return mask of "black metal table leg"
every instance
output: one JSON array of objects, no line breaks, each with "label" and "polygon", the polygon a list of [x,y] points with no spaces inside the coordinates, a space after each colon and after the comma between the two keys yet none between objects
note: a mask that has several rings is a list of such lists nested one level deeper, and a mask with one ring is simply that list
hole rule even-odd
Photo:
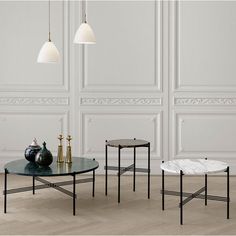
[{"label": "black metal table leg", "polygon": [[[162,170],[162,209],[164,212],[164,194],[165,196],[164,191],[165,190],[164,183],[164,170]],[[164,163],[164,161],[161,162]]]},{"label": "black metal table leg", "polygon": [[76,175],[77,174],[73,173],[73,215],[75,215],[75,207],[76,201],[75,203],[76,197]]},{"label": "black metal table leg", "polygon": [[118,203],[120,203],[120,166],[121,168],[120,163],[120,153],[121,147],[119,144],[118,151]]},{"label": "black metal table leg", "polygon": [[107,162],[108,155],[108,152],[107,147],[108,149],[107,145],[107,141],[106,139],[105,152],[105,195],[107,195],[107,184],[108,178],[107,180],[108,176],[108,166],[107,168],[108,164],[108,160]]},{"label": "black metal table leg", "polygon": [[230,189],[229,184],[229,167],[227,167],[227,219],[229,219],[229,203],[230,199],[229,196],[229,187]]},{"label": "black metal table leg", "polygon": [[33,194],[35,194],[35,176],[31,177],[33,178]]},{"label": "black metal table leg", "polygon": [[92,195],[94,198],[95,194],[95,170],[93,170],[93,186]]},{"label": "black metal table leg", "polygon": [[5,170],[5,174],[4,183],[4,213],[6,213],[7,207],[7,176],[8,172],[6,168]]},{"label": "black metal table leg", "polygon": [[207,207],[207,196],[208,192],[207,185],[207,174],[205,174],[205,204]]},{"label": "black metal table leg", "polygon": [[[207,189],[208,191],[207,186],[207,174],[205,174],[205,204],[207,207],[207,193],[208,195],[207,191],[208,193]],[[207,160],[207,158],[204,159]]]},{"label": "black metal table leg", "polygon": [[148,143],[148,200],[150,197],[150,143]]},{"label": "black metal table leg", "polygon": [[181,169],[180,174],[180,223],[182,226],[183,222],[183,172]]},{"label": "black metal table leg", "polygon": [[135,193],[135,186],[136,188],[135,184],[136,185],[135,181],[136,182],[135,180],[136,176],[136,149],[134,146],[134,160],[133,175],[133,190]]}]

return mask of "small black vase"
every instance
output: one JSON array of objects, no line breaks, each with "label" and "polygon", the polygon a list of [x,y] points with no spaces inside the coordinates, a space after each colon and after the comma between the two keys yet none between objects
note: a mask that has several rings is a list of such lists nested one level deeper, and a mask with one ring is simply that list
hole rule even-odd
[{"label": "small black vase", "polygon": [[34,162],[30,162],[25,166],[24,171],[26,174],[31,174],[38,171],[36,170],[40,168],[39,166],[40,165],[38,165]]},{"label": "small black vase", "polygon": [[36,160],[35,160],[38,165],[43,166],[49,166],[53,161],[53,157],[51,153],[46,147],[46,143],[44,141],[43,146],[43,148],[38,152],[36,156]]},{"label": "small black vase", "polygon": [[25,149],[25,157],[28,161],[33,162],[35,162],[35,158],[37,153],[41,150],[41,147],[37,144],[37,140],[34,138],[33,142]]}]

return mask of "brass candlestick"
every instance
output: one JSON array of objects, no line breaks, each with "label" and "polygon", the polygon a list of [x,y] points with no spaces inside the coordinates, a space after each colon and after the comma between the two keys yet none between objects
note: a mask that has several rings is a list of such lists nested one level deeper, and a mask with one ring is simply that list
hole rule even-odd
[{"label": "brass candlestick", "polygon": [[72,139],[70,135],[68,135],[66,139],[67,139],[68,143],[66,154],[66,163],[72,163],[72,159],[71,146],[70,142]]},{"label": "brass candlestick", "polygon": [[59,174],[64,173],[64,169],[65,165],[62,163],[57,162],[57,173]]},{"label": "brass candlestick", "polygon": [[72,163],[66,163],[65,167],[67,172],[71,172]]},{"label": "brass candlestick", "polygon": [[58,149],[57,162],[59,163],[63,163],[64,162],[63,149],[62,143],[63,137],[62,135],[59,135],[58,139],[60,140],[60,144],[58,145]]}]

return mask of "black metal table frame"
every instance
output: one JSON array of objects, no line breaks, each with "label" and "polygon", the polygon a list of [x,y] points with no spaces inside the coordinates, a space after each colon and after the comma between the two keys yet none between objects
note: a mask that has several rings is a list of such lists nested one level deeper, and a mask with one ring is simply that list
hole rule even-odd
[{"label": "black metal table frame", "polygon": [[[210,200],[227,202],[227,219],[229,219],[229,204],[230,200],[229,193],[229,165],[225,171],[227,174],[227,196],[225,197],[218,196],[212,195],[208,195],[207,188],[207,174],[205,174],[205,186],[193,193],[183,192],[183,178],[184,174],[182,170],[180,172],[180,192],[176,191],[173,191],[165,190],[164,179],[164,170],[162,170],[162,190],[160,191],[162,195],[162,209],[164,212],[165,206],[164,199],[165,195],[170,195],[179,196],[180,198],[179,209],[180,207],[180,225],[183,225],[183,206],[194,198],[205,199],[205,204],[207,207],[207,200]],[[205,192],[205,195],[200,193]],[[183,197],[187,197],[184,200]],[[161,162],[164,163],[164,161]]]},{"label": "black metal table frame", "polygon": [[[33,194],[35,194],[35,190],[40,189],[49,188],[53,188],[63,193],[68,195],[73,198],[73,215],[77,214],[76,213],[76,200],[77,196],[76,191],[76,184],[86,183],[89,182],[93,182],[92,189],[92,195],[94,198],[95,194],[95,169],[91,170],[93,171],[93,177],[91,178],[85,178],[77,180],[76,179],[76,175],[79,174],[83,174],[81,173],[77,173],[75,172],[70,175],[73,177],[73,180],[57,182],[52,183],[38,176],[31,176],[33,181],[32,182],[32,186],[23,187],[11,189],[7,189],[7,178],[8,174],[15,174],[13,173],[9,173],[7,169],[5,169],[4,188],[3,195],[4,193],[4,213],[7,213],[7,195],[21,192],[32,191]],[[73,190],[72,192],[68,190],[61,187],[59,186],[63,186],[70,185],[73,184]],[[43,177],[50,177],[65,176],[69,176],[70,174],[66,175],[62,175],[46,176]],[[41,185],[35,185],[35,180],[42,183]]]},{"label": "black metal table frame", "polygon": [[[108,184],[108,170],[112,170],[114,171],[118,170],[117,177],[118,175],[118,203],[120,203],[120,182],[121,184],[120,177],[121,175],[128,171],[133,171],[133,190],[135,193],[136,183],[136,172],[139,172],[148,173],[148,199],[150,199],[150,142],[146,143],[148,144],[137,146],[137,147],[133,147],[134,151],[134,157],[133,161],[134,163],[127,167],[121,167],[121,149],[126,148],[128,147],[122,147],[120,144],[118,147],[118,167],[116,166],[108,166],[108,147],[107,143],[108,141],[106,139],[105,152],[105,167],[104,165],[105,173],[105,194],[107,197],[108,190],[107,192]],[[136,168],[136,148],[140,148],[139,147],[147,147],[148,149],[148,168]],[[136,138],[133,139],[136,140]]]}]

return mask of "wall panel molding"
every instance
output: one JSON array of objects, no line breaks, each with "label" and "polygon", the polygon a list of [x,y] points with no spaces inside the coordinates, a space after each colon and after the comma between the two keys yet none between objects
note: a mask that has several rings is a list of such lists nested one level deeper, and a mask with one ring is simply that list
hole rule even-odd
[{"label": "wall panel molding", "polygon": [[[140,91],[145,92],[163,92],[163,86],[162,75],[163,71],[162,58],[162,38],[163,6],[163,1],[154,1],[155,6],[154,17],[154,23],[155,25],[154,29],[155,33],[154,40],[154,47],[155,55],[153,59],[153,62],[155,70],[153,75],[154,77],[154,83],[152,84],[146,83],[148,84],[136,84],[138,83],[125,84],[121,83],[117,84],[108,83],[104,84],[100,84],[92,83],[89,80],[87,71],[88,69],[88,50],[85,46],[81,51],[82,57],[81,68],[82,66],[81,77],[82,77],[80,86],[82,92],[100,92],[104,93],[113,92],[120,92],[125,91],[136,92]],[[89,3],[88,6],[89,9]]]},{"label": "wall panel molding", "polygon": [[[18,82],[18,78],[16,78],[14,83],[12,84],[6,83],[2,83],[0,80],[0,91],[5,92],[46,92],[50,93],[59,92],[68,92],[69,90],[69,65],[68,61],[69,55],[69,46],[71,42],[70,41],[68,37],[69,37],[69,7],[70,1],[63,1],[65,0],[61,1],[62,7],[62,32],[62,51],[60,51],[60,58],[62,66],[62,68],[60,68],[62,75],[62,80],[61,82],[56,84],[54,83],[50,84],[50,83],[45,84],[47,85],[30,83],[24,84],[20,84],[16,82]],[[37,57],[35,57],[35,63],[37,63]],[[54,11],[53,14],[55,14]],[[37,45],[34,46],[37,47]]]},{"label": "wall panel molding", "polygon": [[[222,84],[218,85],[217,83],[209,82],[209,84],[203,84],[196,82],[192,84],[185,84],[182,78],[181,69],[180,62],[181,64],[180,55],[180,43],[187,39],[181,38],[180,31],[182,26],[180,25],[181,19],[181,5],[187,2],[192,2],[190,1],[183,1],[177,0],[175,1],[171,1],[170,8],[170,40],[169,49],[171,53],[171,64],[169,73],[171,74],[172,86],[172,91],[175,92],[210,92],[208,93],[215,92],[236,92],[236,84]],[[203,3],[205,1],[198,1]],[[214,2],[211,3],[214,4]],[[198,66],[200,65],[195,65]]]},{"label": "wall panel molding", "polygon": [[[236,112],[220,111],[211,111],[213,112],[201,111],[197,112],[184,110],[186,111],[177,111],[174,113],[173,124],[173,140],[172,144],[173,144],[172,150],[173,154],[172,158],[202,158],[206,157],[220,159],[224,158],[225,159],[234,159],[236,155],[236,150],[234,142],[234,128],[236,124]],[[225,136],[229,136],[226,140]]]},{"label": "wall panel molding", "polygon": [[[31,140],[35,137],[37,138],[39,143],[45,141],[48,145],[48,149],[52,151],[55,156],[57,149],[57,144],[58,142],[57,137],[59,133],[66,134],[69,132],[69,111],[63,111],[60,112],[56,111],[30,111],[23,110],[19,111],[0,112],[0,124],[1,128],[4,132],[5,136],[1,143],[0,148],[0,157],[11,157],[15,159],[20,157],[24,158],[24,149],[30,144]],[[46,125],[44,128],[39,125],[40,124]],[[51,129],[48,129],[47,125],[49,125]],[[19,121],[21,123],[19,127],[18,125]],[[10,129],[7,128],[10,127]]]},{"label": "wall panel molding", "polygon": [[174,104],[177,105],[187,105],[185,106],[191,105],[195,105],[212,106],[226,106],[230,105],[232,106],[236,105],[236,98],[219,98],[215,97],[213,98],[201,97],[195,98],[191,97],[187,98],[186,97],[184,98],[180,97],[182,98],[175,98],[174,100]]},{"label": "wall panel molding", "polygon": [[[81,125],[82,129],[81,132],[82,138],[84,141],[82,145],[80,146],[81,150],[81,154],[85,156],[92,156],[100,158],[104,156],[104,150],[105,140],[123,138],[133,138],[133,135],[138,134],[137,138],[141,138],[145,139],[146,136],[148,136],[147,140],[151,142],[151,152],[152,158],[158,159],[162,159],[162,134],[162,111],[155,113],[136,112],[132,113],[122,111],[118,112],[111,111],[101,112],[84,111],[80,113]],[[141,159],[147,159],[147,151],[145,148],[141,148],[139,152]],[[117,154],[117,149],[114,148],[109,150],[111,156],[115,157]],[[133,154],[129,152],[121,159],[130,160],[130,158]],[[134,122],[140,125],[140,129],[134,128]],[[97,140],[97,145],[93,145],[93,141]],[[149,140],[151,136],[153,140]],[[122,136],[119,134],[122,132]],[[104,124],[106,127],[105,129]]]},{"label": "wall panel molding", "polygon": [[80,99],[80,104],[83,105],[95,105],[120,106],[134,106],[145,105],[149,106],[158,105],[158,106],[162,105],[162,99],[160,98],[113,98],[107,98],[89,97],[84,98],[86,97]]},{"label": "wall panel molding", "polygon": [[69,105],[69,98],[63,97],[0,97],[0,105],[16,105],[23,106],[28,105],[33,106],[37,105],[42,106],[62,106]]}]

